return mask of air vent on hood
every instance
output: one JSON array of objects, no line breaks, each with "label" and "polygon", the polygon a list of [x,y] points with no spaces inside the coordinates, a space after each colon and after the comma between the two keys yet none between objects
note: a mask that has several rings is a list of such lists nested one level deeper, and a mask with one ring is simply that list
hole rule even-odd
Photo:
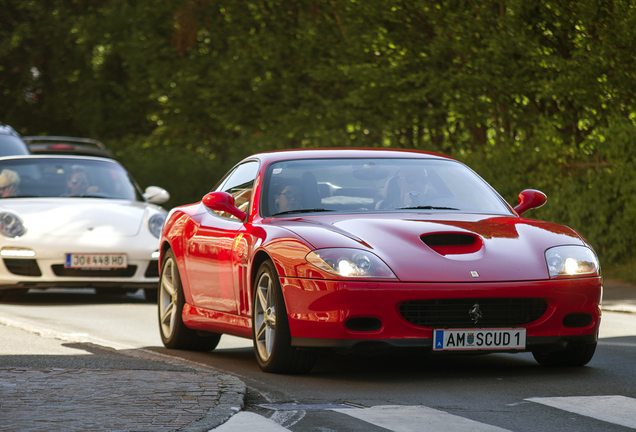
[{"label": "air vent on hood", "polygon": [[483,245],[481,238],[475,235],[462,233],[434,233],[434,234],[421,235],[421,240],[428,246],[436,252],[442,255],[453,254],[465,254],[477,252]]}]

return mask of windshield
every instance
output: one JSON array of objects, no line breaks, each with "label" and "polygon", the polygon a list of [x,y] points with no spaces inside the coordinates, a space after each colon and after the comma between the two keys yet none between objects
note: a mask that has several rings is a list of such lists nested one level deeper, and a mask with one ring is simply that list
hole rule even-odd
[{"label": "windshield", "polygon": [[12,159],[0,160],[0,198],[43,197],[103,198],[108,199],[140,200],[139,194],[124,168],[119,164],[107,161],[85,159],[63,158],[44,158],[30,157],[23,159]]},{"label": "windshield", "polygon": [[275,163],[268,167],[263,193],[262,212],[264,217],[298,213],[331,211],[346,212],[371,212],[384,211],[395,212],[412,210],[464,212],[511,215],[510,209],[494,190],[470,169],[455,160],[421,159],[330,159],[294,160]]}]

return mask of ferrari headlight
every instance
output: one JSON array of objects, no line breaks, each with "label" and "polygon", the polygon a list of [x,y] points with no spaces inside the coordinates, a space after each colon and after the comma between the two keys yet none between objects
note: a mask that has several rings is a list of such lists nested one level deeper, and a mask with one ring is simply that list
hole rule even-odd
[{"label": "ferrari headlight", "polygon": [[14,238],[22,235],[27,231],[21,219],[16,214],[9,212],[3,211],[5,212],[0,212],[0,233],[8,237]]},{"label": "ferrari headlight", "polygon": [[165,215],[161,214],[154,214],[150,219],[148,223],[150,232],[156,237],[160,239],[162,227],[165,220]]},{"label": "ferrari headlight", "polygon": [[379,258],[375,255],[369,252],[355,249],[335,248],[331,249],[320,249],[309,253],[305,258],[307,262],[329,273],[343,277],[366,278],[396,278],[390,268]]},{"label": "ferrari headlight", "polygon": [[559,246],[548,249],[545,253],[546,262],[548,267],[549,273],[552,278],[557,277],[570,276],[589,275],[598,274],[599,270],[599,261],[595,254],[590,248],[583,246]]}]

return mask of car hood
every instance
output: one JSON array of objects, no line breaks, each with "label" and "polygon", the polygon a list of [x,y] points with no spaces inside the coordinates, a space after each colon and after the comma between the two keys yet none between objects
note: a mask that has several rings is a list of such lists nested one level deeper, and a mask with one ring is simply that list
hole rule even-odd
[{"label": "car hood", "polygon": [[83,198],[61,198],[59,199],[23,199],[7,200],[0,203],[0,209],[13,211],[21,217],[30,235],[36,232],[55,237],[81,236],[89,232],[95,235],[101,234],[110,237],[132,237],[138,234],[148,211],[148,203],[114,200]]},{"label": "car hood", "polygon": [[[385,261],[401,281],[414,282],[430,281],[441,282],[472,282],[540,280],[549,278],[544,255],[546,249],[559,245],[586,245],[585,241],[572,229],[557,224],[509,216],[408,214],[410,215],[345,217],[324,216],[275,222],[294,232],[317,249],[333,247],[367,249]],[[477,247],[469,250],[442,250],[427,246],[422,239],[429,234],[466,234],[475,238]]]}]

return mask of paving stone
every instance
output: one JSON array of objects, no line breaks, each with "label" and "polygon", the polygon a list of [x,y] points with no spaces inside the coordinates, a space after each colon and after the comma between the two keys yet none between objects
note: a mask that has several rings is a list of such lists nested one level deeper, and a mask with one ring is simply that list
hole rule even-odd
[{"label": "paving stone", "polygon": [[[160,432],[176,431],[188,425],[188,430],[205,430],[211,418],[216,418],[216,426],[229,418],[226,402],[220,400],[225,387],[222,380],[227,377],[203,370],[191,371],[141,370],[50,369],[0,368],[0,431],[24,431],[29,432],[52,431],[153,431]],[[242,406],[244,391],[239,388],[232,396]]]}]

